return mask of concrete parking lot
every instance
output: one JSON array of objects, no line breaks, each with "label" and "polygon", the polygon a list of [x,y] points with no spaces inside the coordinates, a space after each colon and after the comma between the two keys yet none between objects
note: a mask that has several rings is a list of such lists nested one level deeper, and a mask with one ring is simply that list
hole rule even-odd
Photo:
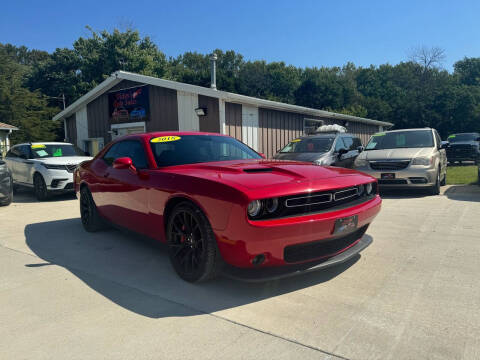
[{"label": "concrete parking lot", "polygon": [[223,278],[204,284],[194,285],[183,282],[174,273],[163,248],[136,236],[112,230],[94,234],[86,233],[80,224],[77,200],[71,196],[63,196],[40,204],[27,192],[20,193],[13,204],[0,210],[0,359],[345,359],[480,359],[480,186],[450,186],[444,188],[441,196],[432,197],[406,192],[385,194],[382,211],[367,233],[373,237],[373,244],[359,256],[346,264],[318,272],[266,283],[245,283]]}]

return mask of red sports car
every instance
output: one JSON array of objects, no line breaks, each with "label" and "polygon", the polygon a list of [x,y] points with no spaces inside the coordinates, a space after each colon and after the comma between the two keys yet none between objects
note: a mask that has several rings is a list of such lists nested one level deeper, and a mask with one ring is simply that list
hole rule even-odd
[{"label": "red sports car", "polygon": [[269,160],[234,138],[218,134],[193,132],[160,132],[124,136],[112,142],[92,160],[82,163],[74,173],[75,189],[80,200],[81,221],[87,231],[98,231],[107,224],[117,225],[167,243],[172,264],[179,276],[185,280],[195,282],[212,278],[224,268],[243,270],[260,274],[264,270],[277,270],[299,265],[304,269],[323,267],[347,260],[370,244],[371,238],[364,235],[369,225],[380,210],[381,203],[375,179],[367,175],[348,169],[318,166],[301,162]]}]

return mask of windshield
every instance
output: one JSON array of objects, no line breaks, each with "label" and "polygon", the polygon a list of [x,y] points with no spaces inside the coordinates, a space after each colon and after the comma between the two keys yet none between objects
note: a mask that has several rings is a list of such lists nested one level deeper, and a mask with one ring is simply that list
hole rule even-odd
[{"label": "windshield", "polygon": [[434,143],[432,132],[429,130],[422,130],[418,131],[404,131],[385,133],[379,133],[372,136],[365,149],[369,150],[396,149],[397,148],[416,148],[433,147]]},{"label": "windshield", "polygon": [[221,136],[195,135],[183,135],[179,136],[167,136],[152,138],[150,141],[151,148],[158,166],[168,166],[208,162],[248,159],[261,159],[262,157],[257,153],[244,144],[233,138]]},{"label": "windshield", "polygon": [[451,135],[448,137],[448,141],[451,143],[459,142],[474,141],[480,136],[479,134],[471,133],[466,133],[464,134],[457,134]]},{"label": "windshield", "polygon": [[44,144],[31,144],[31,150],[34,158],[58,157],[73,156],[80,156],[84,155],[76,151],[73,145],[67,144],[52,145]]},{"label": "windshield", "polygon": [[290,142],[279,152],[283,153],[323,153],[328,151],[331,149],[334,139],[329,137],[322,137],[320,138],[311,138],[295,139]]}]

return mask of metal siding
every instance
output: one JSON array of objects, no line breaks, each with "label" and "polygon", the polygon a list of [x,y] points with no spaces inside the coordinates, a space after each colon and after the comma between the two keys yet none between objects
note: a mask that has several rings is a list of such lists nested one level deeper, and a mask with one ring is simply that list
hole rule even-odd
[{"label": "metal siding", "polygon": [[200,95],[198,95],[198,99],[199,107],[206,108],[208,113],[204,116],[199,117],[199,123],[200,131],[207,132],[213,132],[220,133],[219,103],[218,98],[211,97]]},{"label": "metal siding", "polygon": [[111,135],[108,133],[110,130],[108,98],[108,92],[95,99],[87,105],[87,112],[88,134],[88,138],[103,138],[105,144],[111,141]]},{"label": "metal siding", "polygon": [[67,134],[66,141],[76,145],[77,137],[76,122],[76,118],[75,113],[70,116],[66,118],[66,132]]},{"label": "metal siding", "polygon": [[146,128],[147,132],[152,131],[174,131],[179,130],[178,115],[177,90],[175,90],[153,86],[149,86],[150,114],[149,120],[146,123]]},{"label": "metal siding", "polygon": [[225,102],[225,122],[226,134],[236,138],[242,142],[242,105],[233,103]]}]

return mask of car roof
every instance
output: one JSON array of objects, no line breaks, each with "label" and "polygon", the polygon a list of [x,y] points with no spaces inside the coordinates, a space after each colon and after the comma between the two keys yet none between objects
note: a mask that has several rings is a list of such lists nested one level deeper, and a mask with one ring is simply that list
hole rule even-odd
[{"label": "car roof", "polygon": [[334,138],[338,136],[349,136],[356,137],[358,136],[348,133],[317,133],[319,134],[315,134],[300,136],[295,139],[297,139],[320,138]]},{"label": "car roof", "polygon": [[33,142],[29,143],[23,143],[17,144],[14,146],[29,145],[72,145],[71,143],[63,142]]},{"label": "car roof", "polygon": [[479,133],[477,132],[468,132],[466,133],[456,133],[451,135],[479,135]]},{"label": "car roof", "polygon": [[121,137],[115,140],[115,142],[119,140],[123,140],[131,138],[143,138],[150,139],[155,137],[170,136],[185,136],[189,135],[198,136],[212,136],[227,137],[231,136],[218,133],[205,132],[185,131],[162,131],[160,132],[150,132],[142,133],[128,134]]},{"label": "car roof", "polygon": [[423,131],[428,130],[432,131],[434,129],[432,128],[426,127],[424,128],[417,128],[403,129],[399,129],[386,131],[380,132],[383,133],[392,133],[397,132],[414,131]]}]

